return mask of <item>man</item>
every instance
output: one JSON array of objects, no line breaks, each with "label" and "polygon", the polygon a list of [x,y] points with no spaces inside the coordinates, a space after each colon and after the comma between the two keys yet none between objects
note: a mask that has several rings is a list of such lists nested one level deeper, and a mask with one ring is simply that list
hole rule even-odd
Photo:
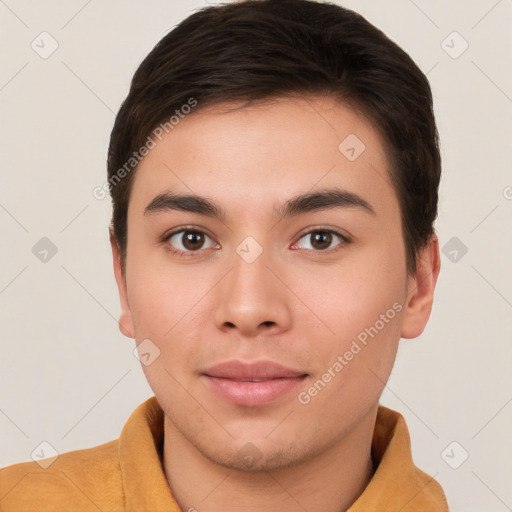
[{"label": "man", "polygon": [[419,337],[428,321],[440,265],[438,242],[433,225],[437,212],[440,160],[430,87],[424,75],[402,50],[359,15],[333,4],[301,0],[261,0],[208,7],[190,16],[162,39],[137,69],[128,95],[117,116],[110,141],[107,186],[114,204],[110,234],[115,274],[121,300],[120,330],[136,341],[143,370],[155,394],[132,413],[118,440],[93,448],[62,454],[44,470],[35,463],[20,463],[1,471],[0,504],[3,510],[257,511],[446,512],[446,498],[439,484],[413,464],[408,432],[402,415],[378,404],[395,359],[399,339]]}]

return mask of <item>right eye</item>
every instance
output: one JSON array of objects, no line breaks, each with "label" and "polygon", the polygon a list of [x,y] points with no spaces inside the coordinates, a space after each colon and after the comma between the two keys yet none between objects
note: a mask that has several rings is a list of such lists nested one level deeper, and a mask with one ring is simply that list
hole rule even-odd
[{"label": "right eye", "polygon": [[213,243],[206,249],[215,247],[215,242],[207,235],[203,231],[192,229],[182,229],[173,231],[165,236],[162,241],[167,244],[167,246],[171,252],[179,256],[188,257],[192,256],[196,253],[205,248],[204,245],[206,240],[209,240]]}]

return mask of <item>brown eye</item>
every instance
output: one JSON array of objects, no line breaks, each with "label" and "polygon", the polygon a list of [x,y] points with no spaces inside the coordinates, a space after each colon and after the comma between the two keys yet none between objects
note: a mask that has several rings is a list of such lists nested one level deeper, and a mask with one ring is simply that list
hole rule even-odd
[{"label": "brown eye", "polygon": [[[332,230],[316,230],[308,232],[299,239],[309,241],[309,247],[306,245],[299,248],[311,250],[317,252],[322,252],[348,244],[349,240],[344,236]],[[337,244],[331,245],[336,241],[337,238],[340,242]],[[300,240],[299,244],[301,244]]]},{"label": "brown eye", "polygon": [[215,246],[215,242],[207,235],[201,231],[188,229],[182,229],[172,233],[164,237],[163,241],[172,252],[180,256],[191,256],[205,249],[212,248]]}]

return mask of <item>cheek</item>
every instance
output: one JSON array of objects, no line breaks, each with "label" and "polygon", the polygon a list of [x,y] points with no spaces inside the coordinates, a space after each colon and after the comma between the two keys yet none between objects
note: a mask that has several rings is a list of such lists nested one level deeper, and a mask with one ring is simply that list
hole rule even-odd
[{"label": "cheek", "polygon": [[398,276],[388,273],[374,272],[368,267],[357,269],[353,267],[347,272],[327,272],[325,276],[316,275],[316,280],[306,282],[323,285],[309,288],[311,303],[318,306],[314,312],[330,328],[323,337],[318,336],[314,356],[314,377],[303,391],[300,403],[311,403],[312,410],[333,421],[341,414],[356,418],[373,405],[381,394],[395,361],[404,307],[399,291],[401,286]]},{"label": "cheek", "polygon": [[295,290],[310,309],[313,316],[322,321],[327,336],[336,341],[336,349],[340,349],[366,329],[377,324],[377,329],[388,332],[392,329],[397,333],[400,320],[399,310],[404,308],[403,297],[406,281],[397,270],[401,265],[387,265],[381,260],[380,265],[361,260],[356,264],[349,264],[337,267],[326,267],[310,268],[295,282],[303,284]]},{"label": "cheek", "polygon": [[395,361],[404,309],[405,261],[400,261],[391,244],[387,246],[375,246],[344,260],[343,264],[336,267],[320,267],[313,272],[306,273],[307,279],[302,279],[304,286],[302,292],[307,298],[307,303],[313,305],[313,312],[330,330],[324,329],[325,334],[319,342],[315,351],[316,364],[315,387],[311,392],[322,394],[316,403],[318,407],[333,400],[344,406],[364,409],[378,399]]},{"label": "cheek", "polygon": [[138,332],[137,340],[139,336],[161,338],[166,338],[172,335],[174,331],[184,329],[183,325],[189,322],[199,304],[201,297],[205,295],[211,285],[199,269],[195,269],[194,265],[173,265],[166,256],[165,251],[155,251],[157,257],[146,256],[134,253],[127,271],[128,298],[132,315]]},{"label": "cheek", "polygon": [[150,264],[146,262],[137,265],[134,257],[131,275],[127,273],[128,296],[135,327],[135,337],[138,344],[149,338],[149,351],[158,355],[150,363],[141,365],[147,380],[154,393],[162,397],[170,395],[186,400],[179,382],[184,381],[183,376],[184,369],[193,367],[194,355],[198,350],[196,333],[199,327],[197,320],[200,304],[200,298],[206,293],[204,282],[202,285],[192,271],[177,271],[169,266]]},{"label": "cheek", "polygon": [[211,327],[211,305],[208,299],[213,286],[218,279],[218,274],[214,271],[208,273],[206,268],[200,269],[195,264],[185,265],[174,265],[161,255],[156,258],[150,256],[146,259],[132,257],[132,267],[127,269],[128,298],[135,327],[135,338],[140,342],[148,338],[154,344],[159,355],[155,362],[142,368],[152,388],[156,390],[163,386],[165,393],[171,388],[178,393],[179,387],[172,377],[176,378],[180,382],[189,377],[184,375],[187,369],[197,367],[197,358],[206,350],[204,333]]}]

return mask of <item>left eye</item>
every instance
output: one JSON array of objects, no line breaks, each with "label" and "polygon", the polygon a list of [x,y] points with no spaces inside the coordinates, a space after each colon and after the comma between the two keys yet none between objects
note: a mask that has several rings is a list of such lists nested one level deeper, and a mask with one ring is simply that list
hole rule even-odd
[{"label": "left eye", "polygon": [[310,247],[299,247],[301,248],[311,250],[324,251],[332,248],[330,244],[337,239],[341,240],[341,243],[348,243],[348,239],[344,236],[334,231],[330,230],[316,230],[308,233],[302,236],[300,240],[310,238]]}]

